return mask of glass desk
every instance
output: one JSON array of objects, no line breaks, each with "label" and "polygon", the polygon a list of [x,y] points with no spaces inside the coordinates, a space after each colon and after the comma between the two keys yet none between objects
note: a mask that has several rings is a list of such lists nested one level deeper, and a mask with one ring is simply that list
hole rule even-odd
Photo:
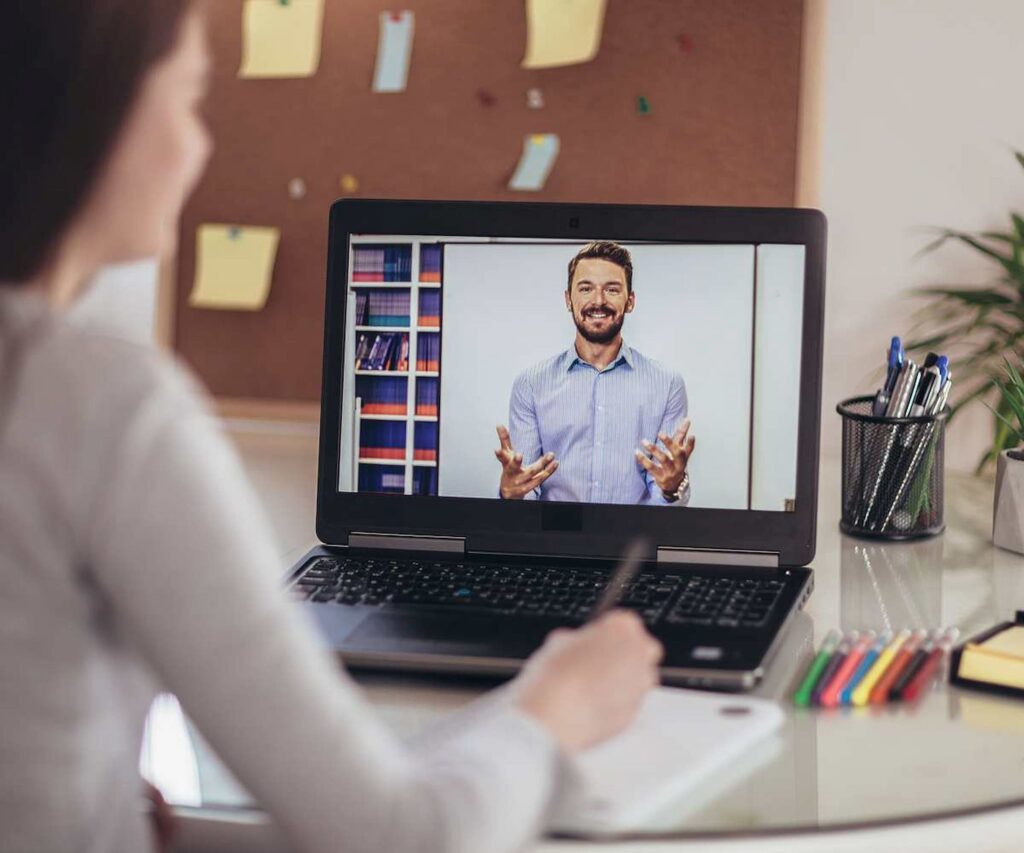
[{"label": "glass desk", "polygon": [[[1024,802],[1024,702],[961,690],[941,683],[914,705],[824,712],[794,708],[789,697],[808,664],[814,647],[830,628],[891,630],[956,624],[965,638],[1011,616],[1015,608],[1024,606],[1024,557],[993,548],[990,542],[992,481],[947,474],[946,534],[919,542],[886,544],[848,538],[838,532],[838,463],[826,460],[822,467],[815,591],[790,630],[757,694],[778,700],[788,715],[780,737],[709,787],[721,791],[714,797],[677,803],[635,833],[645,837],[731,835],[823,830],[964,814]],[[186,722],[172,697],[154,707],[143,752],[142,766],[173,804],[229,812],[254,808],[251,802]],[[385,720],[403,737],[412,737],[481,694],[487,687],[478,682],[386,675],[360,675],[359,680]],[[305,454],[296,454],[292,468],[309,482],[309,519],[299,519],[293,500],[288,502],[292,532],[278,530],[292,557],[300,555],[312,526],[312,479]],[[278,461],[268,465],[243,441],[243,452],[258,488],[271,495],[289,466]],[[281,523],[271,500],[268,508],[277,525]],[[267,440],[252,442],[267,453]]]}]

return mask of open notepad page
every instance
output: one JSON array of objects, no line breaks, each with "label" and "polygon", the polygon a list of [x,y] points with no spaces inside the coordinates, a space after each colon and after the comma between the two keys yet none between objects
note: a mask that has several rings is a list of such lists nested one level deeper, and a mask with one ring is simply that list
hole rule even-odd
[{"label": "open notepad page", "polygon": [[635,722],[622,734],[575,757],[569,764],[565,788],[555,809],[552,827],[560,831],[599,834],[641,829],[662,810],[677,803],[707,802],[707,789],[719,794],[741,782],[763,763],[785,718],[781,709],[771,701],[660,687],[650,693]]}]

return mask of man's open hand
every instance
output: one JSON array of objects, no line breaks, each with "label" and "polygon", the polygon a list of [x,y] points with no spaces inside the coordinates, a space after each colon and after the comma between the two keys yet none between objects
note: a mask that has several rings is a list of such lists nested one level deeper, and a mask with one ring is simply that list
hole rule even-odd
[{"label": "man's open hand", "polygon": [[531,465],[523,467],[523,456],[513,449],[508,429],[503,425],[497,425],[497,433],[500,443],[500,448],[495,450],[495,454],[502,467],[500,486],[500,492],[503,499],[521,499],[531,492],[553,474],[558,466],[558,462],[550,452]]},{"label": "man's open hand", "polygon": [[689,433],[691,422],[686,418],[671,437],[661,432],[657,437],[663,443],[664,449],[649,441],[643,439],[642,444],[645,453],[639,449],[635,452],[637,460],[651,475],[658,487],[665,493],[670,495],[676,493],[680,487],[685,476],[688,462],[695,445],[695,437]]}]

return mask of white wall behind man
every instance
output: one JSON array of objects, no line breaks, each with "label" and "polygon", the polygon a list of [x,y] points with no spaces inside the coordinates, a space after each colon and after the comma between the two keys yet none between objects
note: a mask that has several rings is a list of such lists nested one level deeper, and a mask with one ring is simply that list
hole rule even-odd
[{"label": "white wall behind man", "polygon": [[[1004,227],[1010,209],[1024,209],[1024,175],[1009,149],[1024,148],[1024,111],[1019,81],[1024,67],[1024,2],[1006,0],[827,0],[825,19],[820,205],[830,220],[823,410],[823,450],[838,454],[841,428],[833,406],[844,397],[873,390],[878,379],[870,374],[882,362],[890,335],[908,333],[911,311],[921,303],[907,297],[911,288],[928,284],[986,282],[995,270],[965,251],[951,248],[915,261],[914,256],[930,238],[921,227],[941,225],[974,230]],[[957,420],[948,434],[947,466],[971,470],[991,433],[991,415],[980,405]]]}]

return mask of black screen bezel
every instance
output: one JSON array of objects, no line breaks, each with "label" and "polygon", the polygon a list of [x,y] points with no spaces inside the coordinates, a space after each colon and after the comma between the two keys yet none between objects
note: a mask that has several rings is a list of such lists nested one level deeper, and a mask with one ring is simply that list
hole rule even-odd
[{"label": "black screen bezel", "polygon": [[[317,537],[326,544],[345,545],[351,532],[465,537],[467,551],[613,558],[618,554],[640,530],[659,547],[778,552],[781,565],[807,565],[815,554],[823,335],[826,220],[819,210],[797,209],[342,199],[334,203],[330,211],[316,524]],[[678,243],[776,243],[805,245],[805,269],[795,512],[696,508],[681,510],[622,505],[501,501],[497,499],[384,495],[338,491],[346,292],[350,236],[371,234],[553,239],[580,240],[605,236],[622,242],[659,241]]]}]

